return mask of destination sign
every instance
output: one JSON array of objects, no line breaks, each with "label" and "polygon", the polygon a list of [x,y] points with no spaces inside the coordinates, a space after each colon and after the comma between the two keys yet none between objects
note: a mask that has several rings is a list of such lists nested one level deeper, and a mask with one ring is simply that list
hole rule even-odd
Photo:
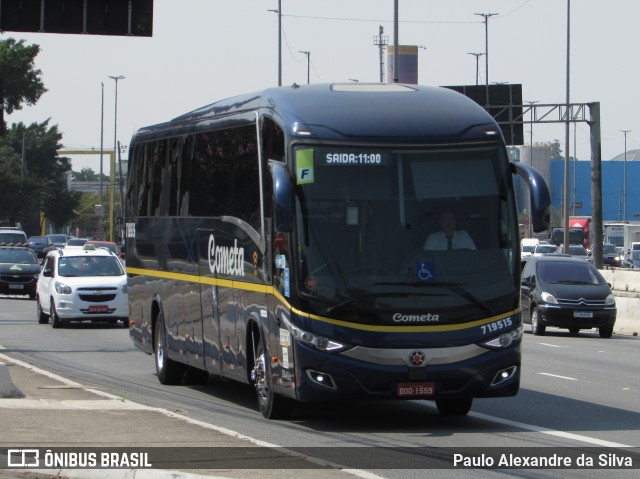
[{"label": "destination sign", "polygon": [[382,166],[390,164],[391,153],[387,151],[356,149],[343,149],[315,148],[316,162],[320,165],[351,165],[374,166]]}]

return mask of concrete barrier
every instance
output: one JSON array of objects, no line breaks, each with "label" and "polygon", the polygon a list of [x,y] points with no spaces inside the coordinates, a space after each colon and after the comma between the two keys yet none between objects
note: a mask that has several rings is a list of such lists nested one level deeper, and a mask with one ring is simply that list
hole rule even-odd
[{"label": "concrete barrier", "polygon": [[11,379],[7,365],[4,363],[0,362],[0,398],[21,398],[25,396],[14,384]]},{"label": "concrete barrier", "polygon": [[619,334],[638,336],[640,333],[640,270],[636,270],[619,268],[599,270],[610,285],[616,298],[617,312],[617,317],[614,331]]}]

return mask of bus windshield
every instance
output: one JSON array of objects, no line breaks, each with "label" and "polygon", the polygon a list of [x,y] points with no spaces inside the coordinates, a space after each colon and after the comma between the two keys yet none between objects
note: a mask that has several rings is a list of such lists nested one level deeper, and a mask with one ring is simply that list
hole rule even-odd
[{"label": "bus windshield", "polygon": [[[496,311],[505,311],[502,301],[513,296],[518,284],[515,251],[518,244],[518,227],[510,185],[511,175],[503,148],[497,146],[409,149],[377,148],[350,148],[304,145],[295,148],[296,183],[297,284],[301,299],[307,302],[306,307],[316,314],[358,322],[375,324],[387,318],[409,318],[424,314],[438,315],[438,323],[467,321]],[[443,232],[451,221],[455,222],[453,244],[449,245]]]}]

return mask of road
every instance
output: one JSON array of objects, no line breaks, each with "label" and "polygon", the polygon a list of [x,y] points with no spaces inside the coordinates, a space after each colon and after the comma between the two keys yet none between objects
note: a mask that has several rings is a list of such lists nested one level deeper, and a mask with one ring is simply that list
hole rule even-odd
[{"label": "road", "polygon": [[[37,323],[34,301],[17,297],[0,297],[0,349],[2,353],[78,382],[145,405],[167,409],[266,442],[286,447],[331,447],[343,449],[354,446],[405,447],[493,447],[506,448],[557,447],[640,447],[640,378],[636,371],[640,348],[639,338],[615,335],[612,339],[601,339],[595,331],[572,336],[563,331],[550,329],[545,336],[524,335],[523,374],[520,393],[515,398],[477,399],[469,416],[455,419],[440,417],[430,401],[298,405],[290,421],[267,421],[258,412],[254,394],[251,387],[211,378],[205,386],[162,386],[156,378],[153,358],[138,351],[129,338],[128,330],[120,326],[83,324],[59,329]],[[385,478],[425,477],[422,471],[385,469],[372,471]],[[585,477],[577,470],[567,470],[564,477]],[[553,471],[536,471],[535,477],[554,477]],[[632,477],[634,471],[616,471],[615,477]],[[500,477],[493,471],[482,477]],[[611,477],[610,471],[600,470],[603,476]]]}]

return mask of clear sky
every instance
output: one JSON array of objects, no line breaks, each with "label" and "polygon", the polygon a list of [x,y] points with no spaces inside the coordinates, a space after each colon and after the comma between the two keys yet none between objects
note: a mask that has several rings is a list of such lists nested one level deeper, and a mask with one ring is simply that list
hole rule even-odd
[{"label": "clear sky", "polygon": [[[224,98],[277,85],[278,34],[276,9],[279,0],[155,0],[153,38],[142,38],[5,32],[0,38],[12,37],[42,46],[36,62],[48,90],[37,104],[4,117],[9,124],[20,121],[27,123],[49,119],[62,131],[65,149],[100,148],[102,123],[104,148],[114,147],[115,81],[108,76],[126,76],[118,82],[117,140],[126,145],[137,128],[171,119],[180,114]],[[498,13],[489,19],[489,82],[523,84],[523,100],[555,105],[566,101],[567,21],[567,0],[399,0],[399,44],[425,46],[419,50],[419,83],[427,85],[475,85],[476,57],[469,54],[485,52],[485,25],[479,13]],[[640,0],[575,0],[571,2],[570,101],[578,103],[601,102],[603,161],[624,152],[624,130],[631,130],[627,135],[627,150],[640,148],[640,117],[635,110],[639,104],[640,64],[637,59],[637,21],[640,16]],[[283,28],[282,59],[283,85],[307,82],[307,56],[299,51],[310,51],[310,82],[379,81],[379,54],[374,39],[382,25],[391,45],[393,41],[393,0],[282,0]],[[590,157],[589,127],[581,122],[571,134],[571,154],[587,161]],[[533,143],[559,140],[565,150],[565,125],[533,125]],[[87,166],[99,171],[98,157],[72,157],[74,171]],[[480,84],[486,81],[484,57],[479,57]],[[525,124],[525,143],[530,141],[530,126]]]}]

